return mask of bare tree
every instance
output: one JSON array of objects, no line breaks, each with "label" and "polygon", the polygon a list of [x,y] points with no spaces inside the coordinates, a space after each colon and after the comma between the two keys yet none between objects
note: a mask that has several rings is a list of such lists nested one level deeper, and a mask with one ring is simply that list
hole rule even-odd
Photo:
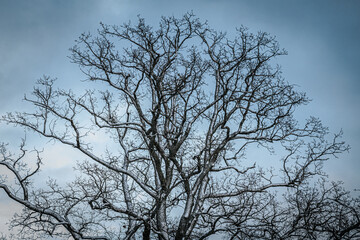
[{"label": "bare tree", "polygon": [[[299,92],[281,77],[280,69],[272,63],[272,59],[285,54],[273,37],[263,32],[252,34],[242,27],[231,41],[224,33],[214,31],[190,13],[181,18],[162,18],[159,28],[153,30],[141,17],[136,25],[110,26],[103,24],[95,37],[83,33],[71,51],[71,60],[79,66],[89,81],[103,83],[96,89],[88,90],[78,97],[71,91],[55,89],[53,80],[48,77],[39,80],[31,98],[24,99],[36,107],[36,112],[10,113],[3,117],[3,121],[26,128],[54,141],[74,148],[88,159],[78,164],[77,170],[83,174],[66,187],[60,186],[53,180],[46,189],[33,190],[29,179],[40,170],[41,157],[39,153],[36,168],[27,168],[24,160],[25,150],[22,144],[20,158],[7,153],[5,145],[1,146],[2,158],[0,163],[13,173],[17,180],[18,188],[10,188],[3,179],[0,186],[10,198],[25,206],[23,214],[14,218],[12,225],[21,227],[24,234],[39,234],[77,239],[205,239],[218,233],[233,239],[313,239],[330,238],[339,239],[359,237],[359,199],[354,199],[337,184],[331,185],[322,182],[310,188],[311,181],[325,174],[321,171],[324,160],[349,149],[340,139],[340,134],[329,140],[327,130],[318,119],[311,116],[302,127],[292,116],[296,108],[309,102],[304,93]],[[246,150],[250,149],[264,149],[281,154],[279,168],[266,170],[258,159],[246,158]],[[108,136],[109,145],[100,152],[89,136],[101,131]],[[288,189],[283,200],[276,196],[273,189]]]}]

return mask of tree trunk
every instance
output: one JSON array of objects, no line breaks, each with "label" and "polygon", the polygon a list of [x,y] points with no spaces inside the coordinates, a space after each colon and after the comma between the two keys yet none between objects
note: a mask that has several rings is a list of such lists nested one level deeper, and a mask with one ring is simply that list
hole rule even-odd
[{"label": "tree trunk", "polygon": [[145,223],[144,226],[143,236],[143,240],[150,240],[150,225],[147,223]]},{"label": "tree trunk", "polygon": [[175,240],[180,240],[184,239],[184,238],[186,234],[186,232],[189,226],[189,218],[187,218],[183,216],[182,216],[180,220],[178,228],[176,233]]},{"label": "tree trunk", "polygon": [[167,219],[166,214],[166,210],[165,199],[162,199],[164,200],[160,203],[157,215],[157,222],[160,233],[159,236],[159,240],[168,240],[169,238],[168,233],[168,229],[166,219]]}]

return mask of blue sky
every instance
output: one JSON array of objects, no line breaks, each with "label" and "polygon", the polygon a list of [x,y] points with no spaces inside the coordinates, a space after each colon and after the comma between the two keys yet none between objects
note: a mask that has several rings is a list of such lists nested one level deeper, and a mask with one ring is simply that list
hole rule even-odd
[{"label": "blue sky", "polygon": [[[326,168],[332,180],[344,180],[346,186],[350,188],[359,187],[360,177],[358,173],[360,169],[360,129],[359,125],[360,113],[360,79],[359,75],[360,63],[359,57],[360,53],[360,1],[354,0],[337,1],[331,0],[316,1],[310,0],[299,1],[293,0],[227,0],[219,1],[211,0],[155,1],[135,0],[104,0],[100,1],[90,0],[66,1],[44,0],[1,0],[0,5],[0,116],[6,112],[26,108],[21,100],[24,94],[30,92],[36,80],[44,74],[57,77],[60,85],[66,88],[81,89],[84,85],[79,81],[85,79],[76,65],[70,63],[67,57],[75,39],[83,32],[94,32],[101,22],[109,24],[120,24],[130,20],[135,22],[139,13],[149,23],[156,26],[161,16],[180,16],[191,10],[202,20],[207,20],[214,29],[225,31],[231,35],[235,28],[244,25],[252,32],[265,31],[275,35],[281,46],[288,51],[289,55],[278,59],[278,63],[282,65],[283,75],[290,83],[297,84],[300,91],[305,91],[313,101],[309,105],[299,109],[297,116],[301,119],[311,115],[319,117],[334,133],[343,128],[344,140],[353,147],[350,152],[328,162]],[[23,132],[0,124],[0,141],[18,144]],[[4,227],[3,223],[10,215],[11,205],[4,195],[0,192],[0,232]]]}]

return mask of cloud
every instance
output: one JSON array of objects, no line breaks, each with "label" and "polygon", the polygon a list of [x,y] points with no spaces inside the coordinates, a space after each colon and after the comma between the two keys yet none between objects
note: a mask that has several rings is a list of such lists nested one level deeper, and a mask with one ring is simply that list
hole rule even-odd
[{"label": "cloud", "polygon": [[19,204],[9,199],[3,191],[0,191],[0,233],[7,234],[11,232],[8,229],[8,225],[7,225],[9,221],[13,216],[16,213],[20,214],[19,213],[21,212],[22,206]]}]

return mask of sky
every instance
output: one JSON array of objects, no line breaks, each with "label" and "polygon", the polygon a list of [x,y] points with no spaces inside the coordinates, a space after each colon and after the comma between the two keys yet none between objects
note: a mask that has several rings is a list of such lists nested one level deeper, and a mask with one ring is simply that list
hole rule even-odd
[{"label": "sky", "polygon": [[[326,163],[325,168],[331,180],[343,180],[348,189],[359,188],[360,152],[360,79],[359,75],[360,63],[360,1],[354,0],[305,0],[301,1],[293,0],[225,0],[221,1],[211,0],[194,0],[172,1],[155,0],[151,1],[141,0],[80,0],[76,1],[34,0],[0,0],[0,115],[17,110],[27,110],[22,99],[25,93],[31,92],[35,82],[45,74],[58,79],[58,83],[65,88],[80,90],[85,86],[81,81],[85,79],[75,64],[70,63],[68,50],[82,32],[95,32],[101,22],[108,24],[121,24],[129,21],[136,22],[137,16],[144,17],[148,24],[157,26],[161,16],[181,16],[190,10],[202,20],[208,20],[209,25],[214,29],[232,33],[242,25],[248,27],[250,32],[266,31],[275,36],[281,46],[288,51],[288,55],[278,59],[278,63],[282,66],[283,76],[288,82],[298,85],[297,90],[306,92],[312,101],[309,105],[302,107],[296,115],[300,118],[311,116],[319,117],[332,133],[337,133],[342,129],[344,133],[343,139],[352,147],[350,151]],[[48,146],[47,156],[52,159],[51,164],[45,167],[45,172],[54,176],[71,177],[68,171],[72,153],[55,146]],[[6,232],[5,223],[19,207],[8,200],[4,194],[0,191],[0,232]],[[0,124],[0,142],[9,142],[11,146],[19,144],[24,131]],[[69,157],[55,158],[61,154]]]}]

